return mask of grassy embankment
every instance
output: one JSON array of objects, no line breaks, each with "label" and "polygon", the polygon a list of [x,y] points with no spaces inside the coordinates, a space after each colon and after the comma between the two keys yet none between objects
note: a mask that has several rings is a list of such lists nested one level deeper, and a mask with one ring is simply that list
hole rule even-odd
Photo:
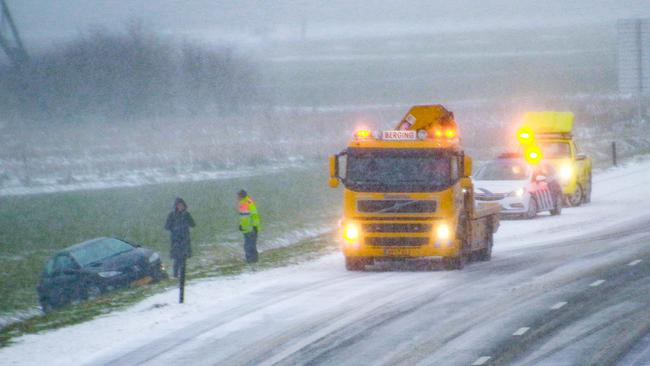
[{"label": "grassy embankment", "polygon": [[[312,257],[333,247],[326,230],[333,225],[337,216],[339,192],[327,189],[325,167],[320,164],[309,164],[304,168],[295,168],[264,176],[200,182],[28,196],[3,197],[0,202],[0,243],[2,247],[0,293],[0,315],[37,307],[35,288],[42,267],[47,258],[58,250],[74,243],[98,236],[116,236],[154,248],[160,252],[168,265],[168,236],[161,226],[175,196],[186,198],[198,226],[192,231],[194,256],[189,263],[189,278],[235,274],[246,270],[242,257],[235,193],[244,186],[257,201],[263,219],[263,230],[260,240],[260,249],[264,251],[259,267],[266,268],[290,263]],[[157,285],[120,291],[90,302],[73,306],[44,316],[37,316],[6,327],[0,331],[0,343],[24,332],[32,332],[79,322],[134,302],[172,285],[172,280]]]}]

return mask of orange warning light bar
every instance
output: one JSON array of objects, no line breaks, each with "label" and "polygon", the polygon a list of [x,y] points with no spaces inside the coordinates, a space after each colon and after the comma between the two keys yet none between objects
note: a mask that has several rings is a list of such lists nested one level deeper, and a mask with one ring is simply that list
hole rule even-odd
[{"label": "orange warning light bar", "polygon": [[525,148],[524,157],[529,164],[534,165],[538,164],[542,158],[542,152],[540,148],[535,145],[531,145]]},{"label": "orange warning light bar", "polygon": [[525,146],[530,145],[535,141],[533,130],[528,127],[524,126],[519,129],[517,133],[517,138],[521,144]]}]

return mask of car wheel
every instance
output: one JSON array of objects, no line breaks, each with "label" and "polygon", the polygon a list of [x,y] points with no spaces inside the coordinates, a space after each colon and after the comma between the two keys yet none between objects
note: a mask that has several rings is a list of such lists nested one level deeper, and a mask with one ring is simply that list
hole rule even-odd
[{"label": "car wheel", "polygon": [[572,194],[568,196],[568,202],[569,206],[573,207],[577,207],[580,206],[583,200],[583,190],[579,183],[576,185],[576,189]]},{"label": "car wheel", "polygon": [[554,209],[550,210],[550,214],[554,216],[559,215],[561,214],[563,203],[563,196],[561,192],[557,194],[555,202],[555,206]]},{"label": "car wheel", "polygon": [[54,306],[51,303],[49,299],[41,299],[40,302],[41,308],[44,313],[49,313],[54,310]]},{"label": "car wheel", "polygon": [[102,295],[104,291],[103,291],[101,287],[98,286],[93,284],[90,284],[86,286],[85,293],[84,295],[85,299],[93,299],[97,298]]},{"label": "car wheel", "polygon": [[169,275],[160,268],[155,268],[152,272],[152,278],[154,283],[160,282],[160,281],[168,279]]},{"label": "car wheel", "polygon": [[538,208],[537,204],[534,198],[531,197],[529,204],[528,210],[525,215],[525,218],[528,219],[532,219],[536,217]]}]

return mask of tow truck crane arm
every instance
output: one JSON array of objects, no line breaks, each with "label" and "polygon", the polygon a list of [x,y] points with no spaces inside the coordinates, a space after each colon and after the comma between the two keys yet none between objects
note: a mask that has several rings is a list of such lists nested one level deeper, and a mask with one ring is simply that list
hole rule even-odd
[{"label": "tow truck crane arm", "polygon": [[441,105],[420,105],[411,108],[397,125],[396,130],[425,130],[430,131],[437,127],[444,129],[445,127],[456,131],[456,124],[453,113],[449,111]]}]

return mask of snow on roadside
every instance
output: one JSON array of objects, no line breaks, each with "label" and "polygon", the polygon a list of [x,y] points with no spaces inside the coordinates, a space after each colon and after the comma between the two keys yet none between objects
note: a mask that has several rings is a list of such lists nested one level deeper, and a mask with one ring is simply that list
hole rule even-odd
[{"label": "snow on roadside", "polygon": [[300,242],[304,240],[314,238],[332,231],[334,228],[330,225],[315,225],[309,227],[290,231],[276,238],[267,241],[260,245],[260,249],[261,251],[286,247]]},{"label": "snow on roadside", "polygon": [[172,175],[162,172],[158,169],[153,169],[119,173],[112,177],[104,177],[88,175],[84,176],[82,180],[68,183],[60,183],[58,178],[44,179],[34,179],[35,185],[26,186],[18,185],[0,188],[0,196],[10,196],[90,190],[95,190],[115,188],[134,187],[154,184],[194,182],[213,180],[220,180],[251,177],[268,174],[288,169],[304,167],[304,162],[296,162],[290,158],[288,162],[262,166],[218,171],[204,171],[181,173]]},{"label": "snow on roadside", "polygon": [[650,215],[650,169],[650,156],[645,156],[636,159],[625,165],[599,172],[594,175],[592,202],[584,206],[572,208],[564,208],[561,215],[553,217],[547,213],[543,213],[533,220],[519,220],[501,221],[501,226],[495,236],[495,252],[506,250],[545,244],[580,236],[585,234],[607,230],[627,222],[639,219]]},{"label": "snow on roadside", "polygon": [[[125,310],[109,314],[84,323],[36,334],[25,335],[17,339],[15,344],[0,349],[0,357],[4,364],[15,365],[57,365],[80,364],[134,349],[159,337],[171,334],[185,327],[218,317],[243,305],[252,306],[250,299],[261,293],[286,294],[304,291],[306,287],[319,283],[335,281],[341,278],[355,278],[360,275],[347,273],[343,268],[341,254],[335,253],[303,264],[269,270],[262,273],[249,273],[238,276],[193,281],[186,289],[187,304],[177,305],[177,290],[171,290],[152,296]],[[554,217],[543,215],[532,221],[503,221],[495,240],[495,256],[514,250],[537,245],[549,245],[553,242],[600,231],[630,221],[648,217],[650,197],[650,159],[646,158],[624,166],[604,171],[594,177],[593,202],[585,207],[564,209],[561,216]],[[226,331],[234,331],[232,323]]]}]

